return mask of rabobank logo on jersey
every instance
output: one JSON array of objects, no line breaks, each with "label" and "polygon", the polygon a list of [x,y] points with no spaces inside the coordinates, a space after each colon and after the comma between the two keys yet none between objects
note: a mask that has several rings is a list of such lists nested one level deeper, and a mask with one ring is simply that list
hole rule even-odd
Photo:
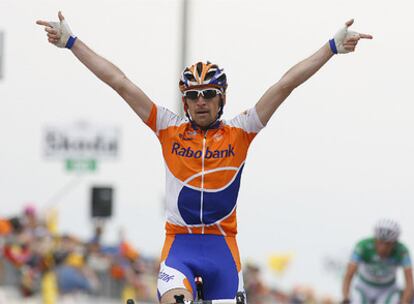
[{"label": "rabobank logo on jersey", "polygon": [[[182,157],[195,158],[201,158],[202,156],[202,150],[194,150],[190,148],[192,147],[182,147],[179,143],[175,142],[174,142],[172,146],[172,150],[171,153]],[[227,149],[217,150],[211,150],[207,147],[205,154],[205,159],[213,158],[215,159],[229,157],[233,157],[235,156],[234,147],[230,144],[229,144]]]}]

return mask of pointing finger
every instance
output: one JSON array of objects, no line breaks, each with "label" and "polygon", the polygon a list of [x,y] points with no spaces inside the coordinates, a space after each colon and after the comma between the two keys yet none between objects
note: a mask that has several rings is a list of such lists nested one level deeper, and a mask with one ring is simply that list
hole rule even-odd
[{"label": "pointing finger", "polygon": [[361,33],[359,35],[360,38],[367,39],[373,39],[373,36],[369,34],[365,34]]},{"label": "pointing finger", "polygon": [[52,26],[49,22],[41,20],[37,20],[36,23],[36,24],[49,27],[53,27]]}]

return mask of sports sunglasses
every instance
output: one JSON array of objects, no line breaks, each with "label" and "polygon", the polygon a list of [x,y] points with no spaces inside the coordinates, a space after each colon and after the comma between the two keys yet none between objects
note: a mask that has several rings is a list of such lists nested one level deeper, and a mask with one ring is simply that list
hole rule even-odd
[{"label": "sports sunglasses", "polygon": [[203,96],[204,99],[211,99],[217,96],[217,95],[221,95],[222,93],[219,89],[211,88],[207,88],[209,89],[194,90],[194,89],[183,92],[183,96],[191,100],[197,100],[200,95]]}]

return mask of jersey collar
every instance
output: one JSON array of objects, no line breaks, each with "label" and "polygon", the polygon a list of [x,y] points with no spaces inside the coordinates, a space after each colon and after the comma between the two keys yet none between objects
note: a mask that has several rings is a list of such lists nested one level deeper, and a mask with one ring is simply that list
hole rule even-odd
[{"label": "jersey collar", "polygon": [[[207,129],[207,130],[214,129],[218,129],[221,125],[221,120],[217,120],[211,124]],[[191,127],[195,130],[201,130],[200,128],[195,122],[191,121]]]}]

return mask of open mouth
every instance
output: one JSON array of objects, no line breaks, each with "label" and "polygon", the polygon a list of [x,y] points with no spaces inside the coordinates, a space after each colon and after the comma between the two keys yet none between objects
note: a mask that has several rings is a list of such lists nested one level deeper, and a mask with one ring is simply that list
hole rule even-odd
[{"label": "open mouth", "polygon": [[195,112],[197,113],[195,114],[200,115],[204,115],[209,113],[208,110],[200,110]]}]

